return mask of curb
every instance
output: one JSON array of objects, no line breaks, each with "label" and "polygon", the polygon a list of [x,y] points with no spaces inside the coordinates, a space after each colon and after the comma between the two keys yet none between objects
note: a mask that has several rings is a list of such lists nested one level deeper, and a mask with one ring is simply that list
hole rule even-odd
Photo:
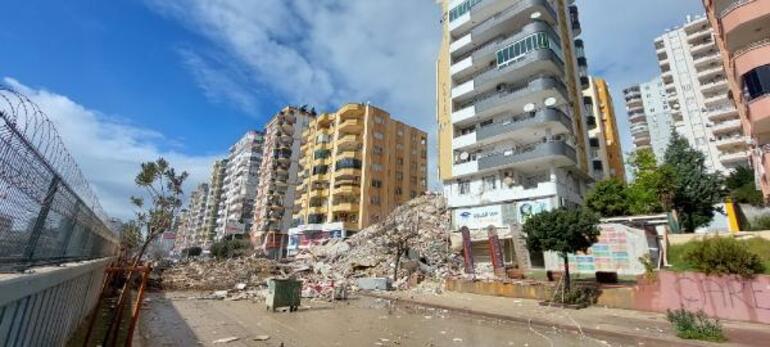
[{"label": "curb", "polygon": [[680,339],[669,339],[650,336],[644,336],[598,329],[588,327],[578,328],[573,325],[559,323],[538,319],[533,319],[517,316],[500,314],[465,308],[460,308],[448,305],[428,303],[413,299],[392,297],[388,295],[361,291],[358,294],[363,296],[394,301],[397,303],[404,303],[435,308],[494,319],[533,325],[546,328],[553,327],[580,334],[581,330],[583,334],[591,336],[596,338],[602,336],[608,338],[619,339],[629,339],[629,342],[636,342],[653,343],[657,345],[700,346],[708,346],[713,344]]}]

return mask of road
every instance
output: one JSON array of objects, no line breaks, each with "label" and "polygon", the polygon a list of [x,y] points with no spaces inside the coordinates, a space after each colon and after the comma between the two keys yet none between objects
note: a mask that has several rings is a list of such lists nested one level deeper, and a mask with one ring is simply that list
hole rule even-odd
[{"label": "road", "polygon": [[[163,346],[342,346],[588,346],[622,345],[617,341],[604,341],[554,329],[494,320],[436,309],[402,304],[396,306],[387,301],[364,297],[354,298],[345,302],[329,303],[306,301],[298,312],[266,312],[264,304],[247,301],[220,301],[196,299],[196,294],[187,292],[171,292],[163,294],[152,294],[147,309],[143,310],[137,341],[144,347]],[[255,337],[261,335],[269,336],[268,341],[254,341]],[[236,337],[236,341],[215,343],[216,340]]]}]

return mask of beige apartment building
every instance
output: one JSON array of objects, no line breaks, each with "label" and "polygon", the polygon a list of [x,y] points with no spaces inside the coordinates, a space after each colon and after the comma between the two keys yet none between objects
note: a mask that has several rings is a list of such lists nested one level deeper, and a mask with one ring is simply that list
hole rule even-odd
[{"label": "beige apartment building", "polygon": [[300,148],[302,140],[302,133],[308,126],[311,120],[315,115],[315,111],[310,111],[303,107],[285,107],[272,118],[265,128],[265,134],[261,166],[254,207],[254,214],[251,235],[252,242],[257,249],[261,249],[265,255],[271,258],[278,259],[284,257],[287,241],[287,234],[292,218],[292,210],[296,197],[296,187],[299,183],[298,174],[299,168]]},{"label": "beige apartment building", "polygon": [[292,226],[289,230],[288,254],[292,255],[300,249],[329,238],[344,238],[384,218],[397,206],[425,192],[427,188],[427,134],[422,131],[391,118],[387,112],[371,105],[350,103],[343,106],[336,112],[321,114],[311,120],[309,126],[303,133],[302,140],[299,178],[301,183],[297,187]]},{"label": "beige apartment building", "polygon": [[733,122],[741,128],[745,136],[751,164],[754,169],[757,182],[767,200],[770,195],[770,114],[770,0],[703,0],[710,26],[714,33],[713,38],[721,54],[721,61],[729,87],[729,104],[736,107],[739,118]]}]

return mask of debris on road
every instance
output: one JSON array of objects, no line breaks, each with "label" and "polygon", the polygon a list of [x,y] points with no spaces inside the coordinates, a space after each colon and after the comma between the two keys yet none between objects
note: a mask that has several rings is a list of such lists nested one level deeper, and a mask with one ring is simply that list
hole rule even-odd
[{"label": "debris on road", "polygon": [[229,338],[224,338],[213,341],[213,344],[221,344],[228,343],[240,340],[240,338],[238,337],[227,337]]},{"label": "debris on road", "polygon": [[270,339],[270,336],[268,335],[259,335],[255,337],[252,339],[255,341],[266,341]]}]

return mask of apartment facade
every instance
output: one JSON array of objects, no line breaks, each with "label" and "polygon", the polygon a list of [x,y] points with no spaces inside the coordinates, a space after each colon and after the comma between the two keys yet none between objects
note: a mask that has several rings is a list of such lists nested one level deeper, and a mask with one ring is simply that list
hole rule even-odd
[{"label": "apartment facade", "polygon": [[251,230],[252,243],[263,251],[269,258],[279,258],[284,257],[288,239],[287,233],[291,223],[294,203],[296,199],[296,187],[299,182],[298,174],[299,168],[300,149],[303,131],[308,128],[310,121],[315,115],[315,111],[309,111],[304,108],[290,107],[285,107],[272,118],[265,128],[265,141],[263,147],[263,153],[256,198],[255,197],[253,224]]},{"label": "apartment facade", "polygon": [[190,220],[188,226],[190,230],[190,241],[192,245],[204,248],[208,248],[211,242],[205,230],[206,203],[208,199],[209,191],[209,185],[206,183],[200,183],[191,194],[188,207]]},{"label": "apartment facade", "polygon": [[216,239],[216,233],[217,221],[219,213],[219,209],[222,199],[224,177],[226,173],[227,159],[222,159],[214,162],[209,183],[209,192],[206,201],[203,231],[209,241]]},{"label": "apartment facade", "polygon": [[722,62],[722,58],[714,39],[713,31],[705,16],[691,17],[680,27],[671,30],[656,39],[654,43],[673,123],[678,133],[687,139],[692,146],[703,153],[706,159],[705,164],[709,171],[728,174],[730,169],[748,164],[748,149],[745,137],[742,132],[740,118],[734,105],[728,97],[729,85]]},{"label": "apartment facade", "polygon": [[618,129],[614,111],[613,101],[606,81],[596,77],[589,77],[589,87],[583,91],[583,103],[586,108],[586,120],[589,142],[589,153],[591,173],[595,181],[611,178],[616,178],[625,182],[625,171]]},{"label": "apartment facade", "polygon": [[493,229],[501,239],[505,261],[519,260],[521,266],[542,266],[542,258],[522,260],[521,251],[515,250],[514,236],[529,215],[545,210],[580,204],[589,179],[588,140],[582,91],[590,85],[582,42],[574,39],[581,32],[577,8],[572,1],[560,0],[485,1],[473,0],[443,0],[443,36],[437,63],[437,120],[439,127],[439,173],[452,215],[454,232],[466,226],[470,231],[474,257],[477,263],[489,263],[488,229]]},{"label": "apartment facade", "polygon": [[711,27],[716,32],[713,36],[722,58],[721,62],[725,70],[730,92],[731,101],[736,107],[739,115],[742,131],[749,140],[748,148],[758,187],[761,188],[766,198],[770,196],[770,179],[767,175],[770,171],[770,100],[770,1],[762,0],[703,0]]},{"label": "apartment facade", "polygon": [[394,119],[385,111],[371,105],[350,103],[343,106],[336,112],[321,114],[310,120],[308,128],[303,131],[300,160],[299,184],[297,188],[292,225],[288,233],[288,255],[295,254],[298,250],[330,238],[343,238],[385,218],[395,207],[425,192],[427,188],[427,137],[426,133]]},{"label": "apartment facade", "polygon": [[261,165],[264,139],[264,133],[253,130],[248,132],[235,144],[230,148],[223,181],[222,196],[218,213],[216,232],[216,240],[227,238],[244,238],[251,228],[253,214],[254,200],[256,196],[259,174],[259,170]]},{"label": "apartment facade", "polygon": [[668,98],[661,77],[658,76],[647,82],[627,88],[624,93],[629,120],[631,133],[635,149],[644,148],[651,148],[658,162],[662,162],[671,137],[671,132],[674,126],[667,100]]}]

